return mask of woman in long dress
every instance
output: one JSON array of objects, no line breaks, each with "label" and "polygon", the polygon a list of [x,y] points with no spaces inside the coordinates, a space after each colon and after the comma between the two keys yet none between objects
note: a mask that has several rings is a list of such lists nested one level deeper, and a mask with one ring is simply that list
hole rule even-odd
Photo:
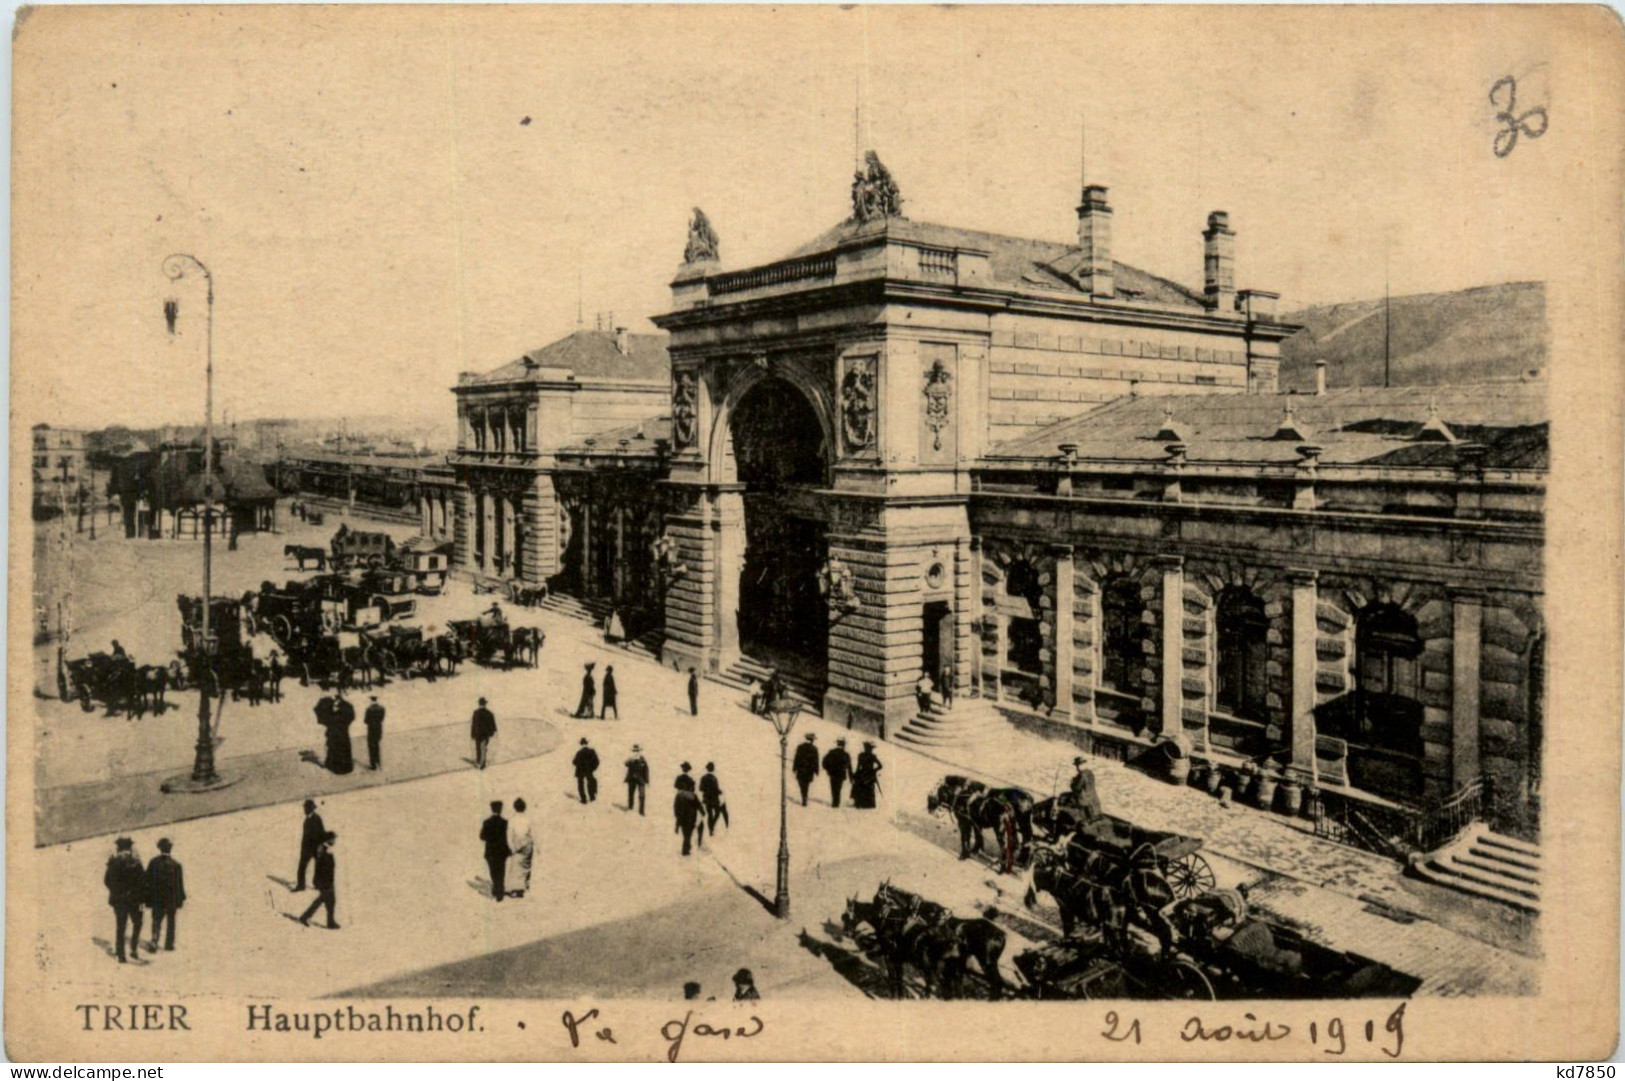
[{"label": "woman in long dress", "polygon": [[326,721],[326,769],[335,774],[350,774],[354,769],[353,751],[350,734],[350,726],[355,719],[355,709],[340,693],[336,699]]},{"label": "woman in long dress", "polygon": [[874,742],[865,741],[863,750],[858,757],[852,779],[852,798],[854,807],[862,809],[875,809],[878,784],[878,775],[883,767],[874,752]]}]

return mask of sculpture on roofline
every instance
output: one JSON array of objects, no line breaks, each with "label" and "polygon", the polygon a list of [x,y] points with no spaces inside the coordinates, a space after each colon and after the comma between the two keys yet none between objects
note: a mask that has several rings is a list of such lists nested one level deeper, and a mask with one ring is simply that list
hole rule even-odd
[{"label": "sculpture on roofline", "polygon": [[853,221],[863,223],[879,218],[902,217],[902,199],[898,186],[875,151],[866,151],[864,168],[855,173],[852,187]]},{"label": "sculpture on roofline", "polygon": [[689,228],[688,238],[684,254],[684,263],[719,260],[719,239],[703,210],[695,206]]}]

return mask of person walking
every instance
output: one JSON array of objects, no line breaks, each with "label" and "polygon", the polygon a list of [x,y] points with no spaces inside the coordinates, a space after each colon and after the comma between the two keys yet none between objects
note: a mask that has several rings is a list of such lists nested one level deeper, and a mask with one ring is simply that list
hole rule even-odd
[{"label": "person walking", "polygon": [[807,732],[803,743],[797,747],[792,764],[792,769],[800,790],[802,806],[807,806],[810,785],[820,771],[819,762],[819,750],[816,744],[816,734]]},{"label": "person walking", "polygon": [[503,802],[491,800],[490,807],[492,813],[482,824],[479,835],[484,847],[484,858],[488,867],[491,885],[491,896],[494,902],[501,902],[506,896],[505,882],[507,862],[512,853],[509,843],[509,823],[502,815]]},{"label": "person walking", "polygon": [[273,703],[282,701],[281,683],[286,674],[278,651],[272,650],[268,671],[268,687],[270,699]]},{"label": "person walking", "polygon": [[488,749],[491,739],[497,734],[497,725],[492,711],[488,708],[486,699],[482,697],[478,699],[478,705],[471,718],[471,735],[474,745],[474,754],[476,769],[485,770],[488,760]]},{"label": "person walking", "polygon": [[532,824],[527,812],[526,800],[517,797],[513,803],[513,814],[508,823],[508,843],[511,853],[513,875],[518,888],[510,891],[509,896],[522,899],[529,889],[535,846],[535,841]]},{"label": "person walking", "polygon": [[317,892],[317,897],[299,918],[301,925],[309,926],[311,918],[319,908],[325,907],[327,914],[327,928],[334,930],[341,929],[335,920],[336,900],[336,862],[332,850],[337,838],[336,833],[329,831],[323,837],[316,854],[313,884]]},{"label": "person walking", "polygon": [[863,745],[863,750],[858,757],[852,780],[851,796],[853,806],[862,809],[875,809],[877,792],[879,786],[878,777],[883,767],[874,751],[875,743],[866,740]]},{"label": "person walking", "polygon": [[303,892],[306,888],[306,877],[307,867],[316,858],[318,850],[327,831],[314,800],[307,798],[304,802],[304,813],[298,870],[294,892]]},{"label": "person walking", "polygon": [[593,719],[594,711],[596,695],[596,685],[593,674],[595,662],[587,662],[584,667],[581,696],[573,716],[579,719]]},{"label": "person walking", "polygon": [[618,610],[612,607],[605,619],[604,628],[605,639],[608,644],[621,644],[625,638],[625,631]]},{"label": "person walking", "polygon": [[614,673],[613,665],[607,665],[602,686],[602,706],[599,719],[606,719],[609,712],[614,711],[619,721],[617,698],[617,688]]},{"label": "person walking", "polygon": [[626,770],[625,779],[628,795],[627,808],[629,812],[635,808],[641,817],[645,814],[645,803],[646,791],[650,778],[649,765],[643,755],[639,745],[634,744],[631,749],[632,756],[625,761]]},{"label": "person walking", "polygon": [[675,832],[681,832],[683,839],[682,856],[690,856],[695,830],[699,828],[703,845],[702,804],[696,792],[694,779],[687,774],[691,767],[686,762],[681,765],[683,771],[673,784],[676,789],[674,800]]},{"label": "person walking", "polygon": [[596,771],[600,763],[597,753],[589,744],[587,738],[583,737],[573,760],[578,793],[581,803],[585,804],[596,800],[597,788]]},{"label": "person walking", "polygon": [[131,838],[120,837],[115,840],[115,853],[109,858],[104,875],[104,884],[108,891],[108,903],[113,909],[116,922],[116,955],[119,963],[126,963],[126,931],[129,931],[129,957],[139,961],[139,948],[143,919],[142,907],[146,896],[146,875]]},{"label": "person walking", "polygon": [[727,806],[724,800],[719,778],[716,776],[714,763],[708,762],[705,766],[705,772],[699,780],[699,791],[706,816],[706,825],[712,836],[716,834],[716,824],[719,817],[725,825],[731,825]]},{"label": "person walking", "polygon": [[954,691],[954,676],[952,664],[945,664],[938,677],[937,684],[937,689],[943,700],[943,705],[945,710],[951,709],[953,705]]},{"label": "person walking", "polygon": [[338,775],[346,775],[352,772],[354,767],[353,748],[350,732],[355,716],[354,708],[345,697],[343,689],[335,689],[329,708],[329,717],[326,730],[326,751],[325,766],[331,772]]},{"label": "person walking", "polygon": [[687,692],[691,716],[697,716],[697,708],[699,693],[699,682],[695,668],[691,666],[688,670]]},{"label": "person walking", "polygon": [[921,715],[929,715],[931,705],[933,685],[930,674],[922,672],[915,686],[918,710]]},{"label": "person walking", "polygon": [[167,932],[164,936],[164,950],[171,953],[174,949],[178,909],[185,903],[185,892],[182,865],[171,857],[172,843],[168,838],[161,838],[157,843],[158,853],[147,866],[147,902],[152,912],[150,952],[157,952],[161,930]]},{"label": "person walking", "polygon": [[381,746],[386,709],[373,694],[364,716],[369,757],[369,768],[374,771],[381,768]]},{"label": "person walking", "polygon": [[834,747],[823,757],[822,766],[828,778],[830,786],[832,807],[839,809],[842,789],[852,769],[852,760],[845,746],[846,742],[845,738],[838,738]]}]

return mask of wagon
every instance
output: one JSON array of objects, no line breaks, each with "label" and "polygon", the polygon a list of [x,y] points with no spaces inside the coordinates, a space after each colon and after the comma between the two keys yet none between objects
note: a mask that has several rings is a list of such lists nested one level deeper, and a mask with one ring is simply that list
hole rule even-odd
[{"label": "wagon", "polygon": [[471,620],[447,620],[447,628],[461,643],[471,657],[479,663],[488,664],[500,657],[505,661],[515,642],[515,628],[502,619],[489,616]]},{"label": "wagon", "polygon": [[1246,919],[1224,940],[1198,934],[1181,939],[1181,954],[1203,969],[1219,998],[1321,999],[1330,998],[1402,998],[1412,996],[1422,980],[1362,955],[1334,949],[1311,940],[1284,922],[1253,916]]},{"label": "wagon", "polygon": [[393,561],[395,550],[394,539],[388,533],[351,530],[347,525],[341,525],[330,541],[331,560],[335,569],[341,570],[359,566],[379,568],[389,565]]},{"label": "wagon", "polygon": [[1105,814],[1090,816],[1080,814],[1076,808],[1053,798],[1034,806],[1033,821],[1035,831],[1054,841],[1064,841],[1066,860],[1071,868],[1080,869],[1102,857],[1121,864],[1147,848],[1154,856],[1159,873],[1166,879],[1176,898],[1195,897],[1212,890],[1216,883],[1212,868],[1198,851],[1204,846],[1201,839],[1172,832],[1144,829],[1125,819]]},{"label": "wagon", "polygon": [[1202,967],[1189,958],[1157,954],[1139,955],[1110,945],[1107,936],[1096,931],[1025,951],[1015,956],[1014,964],[1027,982],[1028,996],[1041,999],[1115,999],[1211,1001],[1218,997]]},{"label": "wagon", "polygon": [[77,699],[85,712],[93,711],[97,702],[107,705],[110,710],[122,706],[129,696],[135,667],[129,659],[102,652],[96,652],[82,658],[67,660],[63,667],[60,691],[65,700]]}]

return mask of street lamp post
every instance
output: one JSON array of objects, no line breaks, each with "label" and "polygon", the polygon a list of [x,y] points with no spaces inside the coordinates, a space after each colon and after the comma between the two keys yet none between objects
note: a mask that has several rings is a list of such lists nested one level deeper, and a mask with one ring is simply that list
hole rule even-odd
[{"label": "street lamp post", "polygon": [[[214,293],[211,273],[201,261],[188,254],[180,253],[168,256],[162,263],[163,272],[173,281],[179,281],[191,274],[201,275],[206,287],[206,406],[204,436],[204,493],[201,631],[201,677],[199,681],[198,731],[193,768],[190,779],[193,786],[210,787],[221,782],[215,764],[210,702],[213,669],[211,624],[213,484],[214,462],[213,426],[213,371],[212,350]],[[166,303],[165,313],[172,334],[175,326],[175,301]]]},{"label": "street lamp post", "polygon": [[767,704],[767,715],[779,737],[781,757],[780,829],[774,907],[775,915],[781,919],[788,919],[790,912],[789,885],[789,856],[787,838],[787,752],[788,740],[801,706],[795,703],[786,705],[781,698]]}]

